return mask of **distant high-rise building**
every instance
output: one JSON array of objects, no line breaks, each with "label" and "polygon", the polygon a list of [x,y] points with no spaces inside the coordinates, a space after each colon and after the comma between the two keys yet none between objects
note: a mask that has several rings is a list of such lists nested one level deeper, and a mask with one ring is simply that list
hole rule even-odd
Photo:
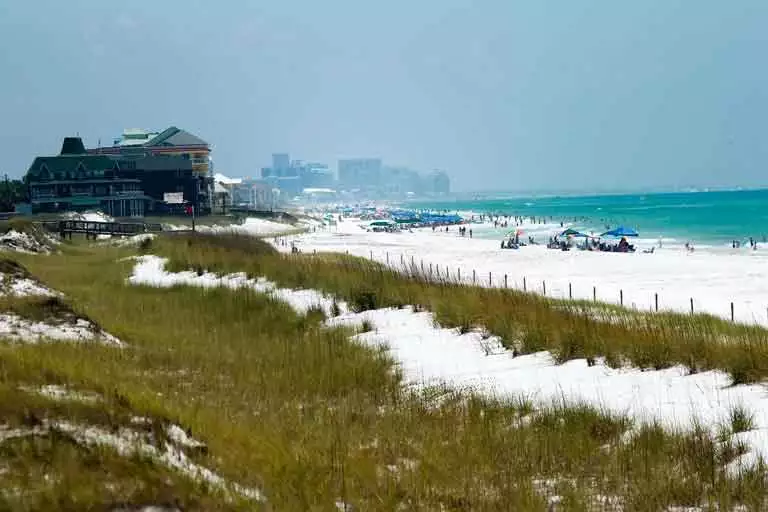
[{"label": "distant high-rise building", "polygon": [[281,177],[287,175],[291,165],[290,162],[290,158],[289,154],[285,153],[274,153],[272,156],[272,167],[274,175]]},{"label": "distant high-rise building", "polygon": [[446,173],[442,171],[433,171],[429,176],[427,180],[429,185],[428,187],[428,191],[434,194],[444,195],[450,193],[450,179]]},{"label": "distant high-rise building", "polygon": [[423,181],[418,172],[407,168],[397,167],[384,167],[382,170],[381,189],[385,192],[390,195],[402,196],[411,193],[417,195],[421,194],[423,190]]},{"label": "distant high-rise building", "polygon": [[299,170],[303,188],[333,188],[334,177],[332,171],[329,170],[327,165],[314,162],[302,164]]},{"label": "distant high-rise building", "polygon": [[380,186],[381,178],[382,160],[378,158],[357,158],[353,159],[344,159],[338,161],[338,167],[339,181],[341,186],[347,189],[376,189]]}]

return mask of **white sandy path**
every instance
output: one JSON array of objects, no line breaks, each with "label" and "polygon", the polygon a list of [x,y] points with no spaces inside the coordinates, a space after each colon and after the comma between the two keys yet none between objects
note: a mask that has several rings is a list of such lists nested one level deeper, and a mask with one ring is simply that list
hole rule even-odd
[{"label": "white sandy path", "polygon": [[348,252],[353,255],[365,257],[396,266],[413,261],[418,265],[423,261],[428,270],[430,262],[443,276],[447,267],[454,280],[460,268],[463,281],[472,282],[472,270],[476,271],[478,283],[487,287],[490,273],[494,286],[504,286],[504,275],[508,274],[508,286],[522,289],[524,277],[528,290],[542,293],[545,280],[548,296],[567,298],[570,282],[574,298],[591,300],[596,286],[598,301],[619,303],[622,290],[625,304],[649,311],[654,307],[654,294],[658,293],[659,308],[689,313],[691,297],[696,312],[704,312],[730,319],[730,302],[734,302],[736,321],[752,324],[768,325],[768,251],[698,251],[690,254],[678,249],[664,249],[653,254],[623,254],[551,250],[541,246],[528,246],[518,250],[500,249],[498,240],[471,239],[458,237],[454,226],[449,233],[434,233],[429,230],[416,230],[412,233],[369,233],[360,228],[358,222],[347,220],[329,230],[292,237],[303,252],[320,251]]},{"label": "white sandy path", "polygon": [[244,220],[243,224],[236,224],[221,226],[199,226],[198,228],[201,232],[224,233],[228,232],[252,235],[271,235],[283,233],[294,232],[299,228],[288,224],[262,219],[249,217]]},{"label": "white sandy path", "polygon": [[[313,307],[320,307],[329,317],[334,307],[334,299],[320,292],[313,290],[291,290],[278,287],[273,283],[263,278],[249,279],[245,273],[238,273],[221,276],[214,273],[206,272],[199,275],[195,271],[173,272],[165,271],[166,259],[151,255],[136,257],[137,263],[128,281],[132,284],[140,284],[158,287],[169,287],[187,285],[208,288],[223,287],[233,289],[248,288],[260,293],[264,293],[277,299],[288,303],[292,308],[301,313],[305,313]],[[347,312],[347,304],[339,301],[337,305],[341,311]]]},{"label": "white sandy path", "polygon": [[[557,366],[548,351],[514,358],[494,337],[484,340],[479,333],[458,334],[456,329],[437,329],[430,313],[414,313],[411,308],[389,309],[344,314],[328,321],[329,325],[354,325],[368,319],[376,330],[358,335],[357,339],[363,343],[388,346],[404,371],[407,381],[418,384],[446,384],[461,388],[471,388],[478,392],[493,396],[524,396],[545,404],[554,402],[585,403],[644,421],[657,420],[669,428],[690,428],[696,419],[716,433],[727,421],[729,413],[735,407],[743,407],[754,415],[756,429],[735,436],[750,448],[750,452],[731,466],[732,470],[752,464],[758,455],[768,458],[768,393],[763,385],[730,386],[731,378],[718,370],[689,375],[684,367],[676,367],[659,371],[642,371],[635,369],[611,369],[601,361],[591,368],[583,358]],[[191,272],[169,273],[164,270],[165,260],[154,256],[139,257],[129,282],[161,286],[184,284],[203,287],[220,286],[239,288],[230,283],[243,283],[243,274],[218,277]],[[306,290],[297,296],[294,291],[272,287],[272,293],[285,297],[297,311],[304,312],[324,295]]]}]

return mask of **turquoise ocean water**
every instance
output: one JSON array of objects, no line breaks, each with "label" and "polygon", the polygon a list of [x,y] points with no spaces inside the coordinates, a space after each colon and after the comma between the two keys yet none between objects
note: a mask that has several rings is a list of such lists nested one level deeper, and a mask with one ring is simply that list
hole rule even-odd
[{"label": "turquoise ocean water", "polygon": [[730,246],[732,240],[746,241],[750,236],[761,242],[768,236],[768,190],[747,190],[743,191],[727,191],[614,195],[523,197],[467,200],[450,200],[408,203],[408,207],[458,211],[467,211],[553,218],[557,222],[562,220],[583,230],[599,233],[604,231],[607,225],[614,227],[622,225],[636,229],[642,239],[654,239],[662,238],[675,242],[683,243],[690,241],[696,244],[711,246]]}]

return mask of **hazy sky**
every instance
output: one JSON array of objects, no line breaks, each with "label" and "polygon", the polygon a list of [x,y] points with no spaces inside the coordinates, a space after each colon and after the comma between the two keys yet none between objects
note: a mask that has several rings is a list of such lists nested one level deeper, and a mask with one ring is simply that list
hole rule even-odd
[{"label": "hazy sky", "polygon": [[63,136],[79,132],[88,146],[109,142],[127,126],[160,129],[175,124],[213,143],[217,171],[234,176],[255,175],[275,151],[289,151],[294,158],[325,161],[334,167],[338,157],[375,156],[420,170],[446,169],[456,190],[672,186],[768,186],[768,0],[671,0],[497,0],[304,0],[200,1],[0,0],[0,171],[20,177],[37,154],[57,154]]}]

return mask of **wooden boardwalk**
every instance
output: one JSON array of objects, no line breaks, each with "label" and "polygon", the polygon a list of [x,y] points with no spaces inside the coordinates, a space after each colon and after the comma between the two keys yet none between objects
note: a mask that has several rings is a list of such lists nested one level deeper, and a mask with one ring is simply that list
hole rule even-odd
[{"label": "wooden boardwalk", "polygon": [[105,222],[78,220],[61,220],[41,223],[46,230],[58,233],[62,236],[70,236],[74,233],[80,233],[85,234],[89,238],[94,238],[99,235],[128,236],[145,233],[155,233],[163,231],[161,224],[155,223],[143,223]]}]

